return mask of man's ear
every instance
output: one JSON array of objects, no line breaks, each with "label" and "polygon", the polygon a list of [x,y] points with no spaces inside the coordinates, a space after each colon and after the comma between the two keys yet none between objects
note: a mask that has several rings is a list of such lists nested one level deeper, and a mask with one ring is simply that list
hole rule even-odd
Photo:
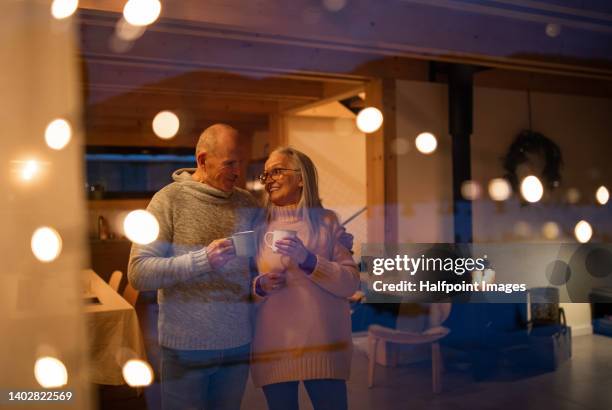
[{"label": "man's ear", "polygon": [[206,152],[200,152],[196,158],[198,168],[204,166],[206,158]]}]

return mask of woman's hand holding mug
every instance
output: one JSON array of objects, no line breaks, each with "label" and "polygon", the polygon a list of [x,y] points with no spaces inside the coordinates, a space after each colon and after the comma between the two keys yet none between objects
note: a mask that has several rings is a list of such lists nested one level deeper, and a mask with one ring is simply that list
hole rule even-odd
[{"label": "woman's hand holding mug", "polygon": [[277,249],[277,252],[281,254],[289,257],[298,264],[301,264],[305,262],[309,254],[309,252],[306,248],[301,240],[296,236],[294,237],[286,237],[277,241],[274,243]]}]

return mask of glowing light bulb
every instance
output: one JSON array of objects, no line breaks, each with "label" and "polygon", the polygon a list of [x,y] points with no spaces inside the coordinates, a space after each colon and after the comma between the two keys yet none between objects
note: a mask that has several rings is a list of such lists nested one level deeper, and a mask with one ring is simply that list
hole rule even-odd
[{"label": "glowing light bulb", "polygon": [[127,22],[134,26],[144,26],[149,25],[155,21],[159,17],[161,10],[161,4],[159,0],[128,0],[123,9],[123,16]]},{"label": "glowing light bulb", "polygon": [[593,232],[591,225],[587,222],[581,219],[576,225],[574,229],[574,234],[579,243],[585,243],[589,242],[592,236]]},{"label": "glowing light bulb", "polygon": [[153,372],[150,365],[142,360],[133,359],[126,362],[122,369],[123,378],[129,386],[134,387],[140,387],[147,386],[151,384],[153,380]]},{"label": "glowing light bulb", "polygon": [[156,240],[159,234],[159,224],[155,217],[150,213],[144,210],[136,210],[129,213],[126,217],[123,224],[126,236],[133,242],[140,244],[148,244]]},{"label": "glowing light bulb", "polygon": [[511,193],[511,189],[510,185],[506,179],[502,178],[494,178],[489,182],[488,189],[489,194],[491,198],[495,201],[505,201],[510,197]]},{"label": "glowing light bulb", "polygon": [[372,133],[378,130],[382,126],[383,120],[383,116],[382,112],[378,109],[374,107],[367,107],[360,111],[356,119],[356,123],[359,130],[365,133]]},{"label": "glowing light bulb", "polygon": [[520,188],[521,193],[524,199],[529,202],[532,203],[538,202],[543,196],[543,186],[539,179],[535,176],[531,175],[523,179]]},{"label": "glowing light bulb", "polygon": [[31,249],[36,258],[42,262],[50,262],[56,259],[60,253],[62,248],[62,240],[59,234],[55,229],[48,227],[41,227],[36,230],[32,236],[31,241]]},{"label": "glowing light bulb", "polygon": [[37,161],[35,160],[27,160],[23,165],[20,172],[21,178],[26,181],[29,181],[33,179],[39,171],[40,167]]},{"label": "glowing light bulb", "polygon": [[436,150],[437,146],[437,140],[433,133],[425,132],[418,135],[415,141],[415,145],[420,152],[424,154],[431,154]]},{"label": "glowing light bulb", "polygon": [[51,7],[51,12],[53,17],[57,19],[63,19],[68,17],[72,15],[76,10],[78,6],[78,0],[53,0]]},{"label": "glowing light bulb", "polygon": [[66,385],[68,381],[68,374],[65,366],[59,359],[52,357],[46,356],[38,359],[35,364],[34,369],[35,378],[40,385],[44,388],[50,389],[51,388],[58,388]]},{"label": "glowing light bulb", "polygon": [[610,195],[608,189],[604,186],[600,186],[596,192],[596,198],[597,202],[601,205],[605,205],[608,201]]},{"label": "glowing light bulb", "polygon": [[156,135],[160,138],[165,139],[170,139],[174,137],[177,133],[180,126],[180,122],[178,117],[173,112],[169,111],[160,111],[154,118],[152,124],[153,130]]},{"label": "glowing light bulb", "polygon": [[569,204],[575,204],[579,202],[581,195],[579,190],[575,188],[569,188],[566,194],[566,198]]},{"label": "glowing light bulb", "polygon": [[69,142],[71,138],[72,134],[72,130],[69,122],[64,119],[59,118],[54,120],[50,122],[46,128],[45,133],[45,141],[49,147],[56,150],[60,150],[64,148]]}]

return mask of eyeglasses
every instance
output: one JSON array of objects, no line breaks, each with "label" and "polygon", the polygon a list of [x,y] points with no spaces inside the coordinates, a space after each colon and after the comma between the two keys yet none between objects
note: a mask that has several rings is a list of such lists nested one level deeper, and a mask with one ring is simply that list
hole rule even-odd
[{"label": "eyeglasses", "polygon": [[282,175],[283,171],[292,171],[299,172],[299,169],[278,168],[274,168],[268,172],[264,172],[260,175],[258,177],[259,181],[264,184],[266,184],[265,183],[269,176],[273,179],[277,179],[280,175]]}]

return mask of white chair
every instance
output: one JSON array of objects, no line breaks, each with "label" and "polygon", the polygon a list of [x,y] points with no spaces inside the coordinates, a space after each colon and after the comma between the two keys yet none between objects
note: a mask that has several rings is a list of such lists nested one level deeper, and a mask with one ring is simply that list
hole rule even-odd
[{"label": "white chair", "polygon": [[123,275],[122,271],[116,270],[111,275],[109,281],[109,286],[118,293],[119,288]]},{"label": "white chair", "polygon": [[431,304],[429,314],[429,326],[426,330],[419,332],[397,330],[377,325],[370,326],[368,330],[368,336],[370,340],[369,347],[368,380],[368,388],[374,387],[376,360],[376,356],[379,343],[382,343],[390,357],[390,364],[396,365],[397,361],[397,351],[392,345],[416,345],[431,344],[432,372],[432,388],[434,393],[440,393],[442,389],[442,377],[443,361],[438,341],[450,333],[449,329],[439,325],[447,318],[450,313],[450,303]]}]

